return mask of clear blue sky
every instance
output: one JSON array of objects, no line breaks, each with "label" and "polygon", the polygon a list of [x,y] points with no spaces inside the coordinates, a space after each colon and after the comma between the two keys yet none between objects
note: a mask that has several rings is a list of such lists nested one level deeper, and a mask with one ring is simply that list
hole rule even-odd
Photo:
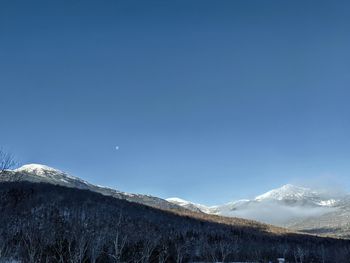
[{"label": "clear blue sky", "polygon": [[206,204],[217,204],[239,198],[250,197],[282,184],[295,182],[344,181],[344,187],[350,190],[350,59],[350,5],[348,1],[188,1],[25,1],[5,0],[0,2],[0,145],[15,154],[21,163],[43,163],[69,172],[92,182],[126,191],[146,193],[163,197],[177,196]]}]

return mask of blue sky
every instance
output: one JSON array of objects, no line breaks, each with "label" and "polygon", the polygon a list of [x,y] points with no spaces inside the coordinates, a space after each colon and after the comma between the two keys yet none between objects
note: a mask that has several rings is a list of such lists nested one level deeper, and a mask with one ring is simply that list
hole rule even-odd
[{"label": "blue sky", "polygon": [[0,127],[0,145],[15,154],[21,163],[41,163],[56,167],[95,183],[114,187],[125,191],[146,193],[163,197],[177,196],[194,201],[209,204],[221,203],[240,198],[250,197],[286,183],[309,184],[342,184],[346,190],[350,190],[349,176],[350,166],[350,73],[350,4],[346,1],[89,1],[11,1],[0,2]]}]

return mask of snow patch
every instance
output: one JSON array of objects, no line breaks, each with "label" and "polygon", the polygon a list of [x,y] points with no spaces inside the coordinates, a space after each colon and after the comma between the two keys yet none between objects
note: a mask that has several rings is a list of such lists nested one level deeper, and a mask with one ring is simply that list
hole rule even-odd
[{"label": "snow patch", "polygon": [[175,203],[182,206],[192,204],[192,203],[183,199],[175,197],[171,198],[167,198],[166,201],[173,203]]},{"label": "snow patch", "polygon": [[329,199],[331,200],[323,200],[318,203],[320,206],[334,206],[338,201],[334,199]]},{"label": "snow patch", "polygon": [[255,201],[272,200],[277,200],[279,201],[288,199],[293,200],[301,200],[304,198],[316,195],[317,193],[308,188],[300,187],[289,184],[288,184],[279,188],[271,190],[264,194],[260,195],[255,198]]},{"label": "snow patch", "polygon": [[22,172],[33,173],[39,176],[44,176],[48,173],[64,173],[61,171],[45,165],[39,164],[27,164],[20,167],[12,171],[17,172]]}]

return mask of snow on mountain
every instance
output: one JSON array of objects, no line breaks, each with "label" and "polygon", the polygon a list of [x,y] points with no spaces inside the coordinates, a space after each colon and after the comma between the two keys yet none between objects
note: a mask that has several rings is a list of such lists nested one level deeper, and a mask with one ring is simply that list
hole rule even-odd
[{"label": "snow on mountain", "polygon": [[176,204],[190,210],[198,212],[202,212],[210,214],[211,212],[211,208],[204,205],[199,204],[191,202],[188,201],[180,198],[172,197],[174,198],[168,198],[165,200],[171,203]]},{"label": "snow on mountain", "polygon": [[58,169],[53,168],[45,165],[39,164],[26,164],[12,171],[13,173],[22,175],[21,178],[27,178],[28,180],[37,182],[37,181],[56,184],[62,184],[65,186],[71,186],[83,189],[86,189],[89,185],[89,183],[77,177],[72,176]]},{"label": "snow on mountain", "polygon": [[26,172],[35,174],[41,176],[45,176],[45,174],[50,173],[64,173],[61,171],[48,166],[40,164],[26,164],[28,165],[24,165],[14,170],[16,172]]},{"label": "snow on mountain", "polygon": [[139,203],[158,208],[168,210],[182,210],[186,209],[179,205],[172,203],[160,198],[148,195],[134,194],[122,192],[112,188],[92,184],[77,177],[72,176],[60,170],[41,164],[26,164],[21,167],[11,171],[8,171],[0,176],[0,181],[27,181],[39,183],[47,183],[69,187],[88,190],[111,196],[117,198]]},{"label": "snow on mountain", "polygon": [[326,206],[331,207],[337,205],[337,203],[341,200],[332,199],[328,199],[330,200],[323,200],[318,203],[320,206]]},{"label": "snow on mountain", "polygon": [[183,206],[190,204],[192,204],[192,203],[183,199],[174,197],[172,198],[167,198],[166,200],[170,202],[176,203]]},{"label": "snow on mountain", "polygon": [[192,210],[198,209],[205,213],[213,214],[232,217],[240,217],[248,219],[252,219],[281,226],[285,226],[297,220],[304,219],[310,217],[319,216],[332,211],[337,207],[339,200],[330,196],[329,194],[322,192],[315,191],[311,189],[288,184],[279,188],[269,191],[250,200],[246,199],[230,202],[226,204],[208,207],[177,198],[171,198],[167,200]]},{"label": "snow on mountain", "polygon": [[309,188],[301,187],[288,184],[278,188],[274,189],[256,197],[254,201],[263,202],[270,201],[283,202],[287,202],[291,205],[317,206],[332,207],[336,206],[339,200],[335,197],[330,194],[330,193],[322,191],[316,191]]},{"label": "snow on mountain", "polygon": [[77,177],[72,176],[60,170],[45,165],[37,164],[28,164],[12,171],[7,171],[0,176],[0,181],[4,181],[21,180],[42,183],[47,183],[88,190],[122,199],[147,205],[166,210],[179,210],[183,209],[206,213],[231,217],[237,217],[254,220],[298,230],[315,231],[326,231],[324,229],[328,229],[329,233],[340,233],[340,235],[348,235],[348,218],[350,218],[350,195],[332,194],[321,191],[316,191],[309,188],[301,187],[288,184],[276,189],[267,192],[252,199],[246,199],[230,202],[222,205],[208,206],[192,202],[179,198],[169,198],[166,200],[148,195],[132,194],[123,192],[107,187],[91,184]]},{"label": "snow on mountain", "polygon": [[280,200],[278,201],[287,200],[301,200],[307,198],[312,198],[318,195],[317,192],[312,191],[311,189],[307,188],[300,187],[289,184],[288,184],[276,189],[274,189],[256,197],[255,199],[256,201],[271,200]]}]

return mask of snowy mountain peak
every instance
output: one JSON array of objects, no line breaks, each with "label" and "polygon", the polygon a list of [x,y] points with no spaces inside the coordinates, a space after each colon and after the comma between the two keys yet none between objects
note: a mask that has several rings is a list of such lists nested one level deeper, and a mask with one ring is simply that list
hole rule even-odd
[{"label": "snowy mountain peak", "polygon": [[172,198],[170,198],[164,199],[169,202],[186,208],[193,211],[198,211],[206,213],[210,213],[211,212],[211,208],[207,206],[200,204],[194,203],[180,198],[174,197]]},{"label": "snowy mountain peak", "polygon": [[38,180],[48,180],[51,182],[60,182],[74,184],[80,184],[85,185],[89,183],[77,177],[73,176],[70,175],[62,171],[45,165],[39,164],[26,164],[21,167],[14,170],[13,171],[13,172],[18,173],[25,173],[31,176],[37,177],[41,179]]},{"label": "snowy mountain peak", "polygon": [[191,204],[191,202],[185,200],[180,198],[174,197],[172,198],[167,198],[166,201],[173,203],[175,203],[183,206],[186,205]]},{"label": "snowy mountain peak", "polygon": [[25,172],[34,174],[40,176],[44,176],[49,173],[58,173],[63,174],[63,172],[59,170],[45,165],[39,164],[26,164],[14,170],[14,172]]},{"label": "snowy mountain peak", "polygon": [[312,197],[318,195],[317,192],[310,190],[312,189],[291,185],[292,184],[287,184],[279,188],[275,189],[274,189],[256,197],[254,201],[271,200],[301,200],[305,198]]},{"label": "snowy mountain peak", "polygon": [[174,209],[179,212],[183,209],[180,205],[175,205],[160,198],[149,195],[127,193],[111,188],[92,184],[78,177],[72,176],[69,174],[60,170],[41,164],[27,164],[14,170],[10,170],[0,176],[0,182],[26,181],[32,183],[39,183],[50,184],[72,188],[88,190],[99,193],[103,195],[115,197],[116,198],[138,203],[157,208],[168,210]]}]

